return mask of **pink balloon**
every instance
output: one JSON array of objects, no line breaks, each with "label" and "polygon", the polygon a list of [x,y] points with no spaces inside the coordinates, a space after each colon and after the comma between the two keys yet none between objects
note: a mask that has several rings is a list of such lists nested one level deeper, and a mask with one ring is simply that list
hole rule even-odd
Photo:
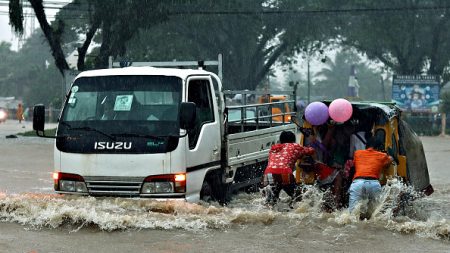
[{"label": "pink balloon", "polygon": [[329,106],[329,114],[332,119],[337,122],[341,123],[346,121],[350,119],[352,115],[353,111],[351,103],[345,99],[339,98],[340,99],[335,99]]}]

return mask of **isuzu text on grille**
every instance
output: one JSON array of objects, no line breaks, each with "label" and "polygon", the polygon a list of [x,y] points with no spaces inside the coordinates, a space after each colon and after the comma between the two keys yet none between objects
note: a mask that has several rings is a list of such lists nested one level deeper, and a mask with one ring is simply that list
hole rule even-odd
[{"label": "isuzu text on grille", "polygon": [[94,149],[100,150],[107,149],[116,149],[121,150],[119,149],[124,149],[126,150],[131,149],[132,143],[130,142],[95,142],[94,145]]}]

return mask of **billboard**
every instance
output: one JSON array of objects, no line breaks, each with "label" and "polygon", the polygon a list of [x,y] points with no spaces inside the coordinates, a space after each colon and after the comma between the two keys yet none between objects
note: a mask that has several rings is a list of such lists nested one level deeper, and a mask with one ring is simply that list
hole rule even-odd
[{"label": "billboard", "polygon": [[439,101],[440,81],[439,76],[431,75],[393,75],[392,94],[392,101],[396,103],[398,107],[405,111],[424,113],[438,113]]}]

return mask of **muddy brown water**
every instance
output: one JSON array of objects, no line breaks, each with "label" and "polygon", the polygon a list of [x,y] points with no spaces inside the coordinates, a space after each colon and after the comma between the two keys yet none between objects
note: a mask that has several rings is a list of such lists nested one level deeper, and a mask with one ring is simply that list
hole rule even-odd
[{"label": "muddy brown water", "polygon": [[384,190],[385,201],[371,220],[361,221],[344,210],[332,213],[320,212],[321,194],[311,188],[302,202],[298,203],[293,210],[287,212],[282,203],[278,209],[270,210],[263,206],[260,194],[238,194],[227,207],[203,203],[193,204],[177,201],[155,201],[142,199],[102,198],[63,196],[53,194],[51,176],[53,160],[53,141],[49,139],[27,138],[7,139],[0,135],[0,252],[284,252],[450,252],[450,138],[436,137],[422,137],[430,172],[430,177],[435,190],[434,195],[417,200],[405,209],[401,216],[394,217],[388,202],[402,186],[395,182]]}]

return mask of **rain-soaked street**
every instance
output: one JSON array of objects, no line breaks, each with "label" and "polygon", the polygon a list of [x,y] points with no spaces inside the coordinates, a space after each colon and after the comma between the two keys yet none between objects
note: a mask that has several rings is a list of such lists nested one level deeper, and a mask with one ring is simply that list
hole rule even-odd
[{"label": "rain-soaked street", "polygon": [[4,138],[9,134],[30,129],[29,122],[24,129],[15,122],[10,121],[0,125],[0,152],[1,156],[0,171],[0,252],[232,252],[450,252],[450,172],[447,167],[450,162],[450,139],[439,137],[422,137],[431,177],[435,192],[431,196],[417,200],[400,212],[399,216],[393,217],[389,202],[400,186],[394,182],[384,190],[385,203],[370,221],[360,221],[345,211],[326,213],[320,211],[320,194],[310,188],[302,202],[298,203],[292,211],[270,210],[262,205],[262,199],[259,194],[240,194],[226,207],[204,204],[192,204],[175,201],[155,201],[143,199],[75,197],[55,195],[52,191],[53,140],[33,137]]}]

